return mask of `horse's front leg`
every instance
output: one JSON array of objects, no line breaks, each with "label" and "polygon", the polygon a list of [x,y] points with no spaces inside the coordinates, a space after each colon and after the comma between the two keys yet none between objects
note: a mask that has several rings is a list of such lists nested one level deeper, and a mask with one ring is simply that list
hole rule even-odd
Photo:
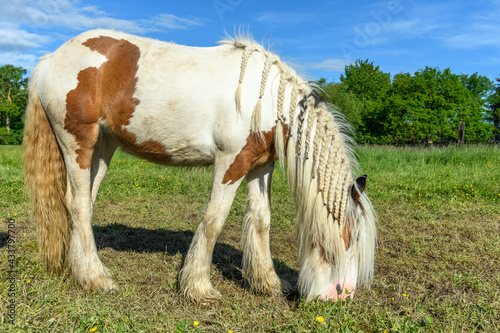
[{"label": "horse's front leg", "polygon": [[244,177],[240,179],[228,180],[224,177],[233,159],[232,155],[230,158],[220,158],[214,165],[214,176],[212,188],[208,205],[202,221],[196,231],[187,254],[185,258],[184,265],[179,274],[179,284],[180,292],[186,297],[196,302],[210,301],[220,296],[219,292],[213,287],[210,281],[210,270],[212,259],[212,255],[215,244],[229,213],[234,197]]},{"label": "horse's front leg", "polygon": [[243,224],[242,236],[243,258],[243,274],[249,285],[251,290],[268,294],[276,294],[288,289],[288,284],[284,281],[280,280],[275,271],[270,252],[269,236],[271,216],[270,199],[270,190],[274,165],[271,164],[250,172],[247,177],[247,184],[248,194],[247,199],[249,206],[249,210],[244,219]]}]

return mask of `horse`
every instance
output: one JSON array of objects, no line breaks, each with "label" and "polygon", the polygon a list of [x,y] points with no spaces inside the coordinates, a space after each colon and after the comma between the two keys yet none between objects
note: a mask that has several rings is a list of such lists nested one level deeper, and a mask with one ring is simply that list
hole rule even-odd
[{"label": "horse", "polygon": [[84,290],[113,290],[117,287],[98,255],[92,228],[92,215],[98,191],[117,147],[135,156],[166,166],[193,167],[213,166],[213,182],[206,211],[194,235],[178,277],[179,293],[198,303],[217,299],[221,295],[210,282],[212,253],[237,191],[243,180],[247,181],[248,211],[242,223],[242,273],[252,292],[279,294],[291,289],[289,283],[280,279],[274,268],[270,251],[269,234],[271,220],[270,189],[275,160],[284,168],[296,207],[298,248],[300,270],[296,289],[306,301],[318,299],[335,301],[353,296],[357,286],[369,286],[373,279],[377,219],[372,205],[365,192],[366,176],[353,177],[358,168],[349,125],[335,108],[319,99],[313,88],[276,55],[247,36],[228,37],[216,46],[204,48],[179,45],[109,30],[91,30],[71,39],[51,54],[43,56],[33,71],[28,85],[29,97],[24,130],[23,159],[26,191],[30,194],[37,227],[37,238],[43,260],[50,271],[70,274]]}]

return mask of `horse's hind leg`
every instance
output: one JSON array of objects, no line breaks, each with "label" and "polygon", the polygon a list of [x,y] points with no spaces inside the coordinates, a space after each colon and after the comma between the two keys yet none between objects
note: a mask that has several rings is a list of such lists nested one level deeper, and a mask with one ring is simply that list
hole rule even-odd
[{"label": "horse's hind leg", "polygon": [[118,145],[117,141],[110,135],[106,135],[106,129],[101,129],[97,142],[94,148],[91,167],[91,185],[92,203],[95,204],[96,199],[99,188],[106,174],[110,164],[111,159]]},{"label": "horse's hind leg", "polygon": [[253,171],[248,174],[247,179],[247,185],[249,210],[244,219],[243,224],[242,236],[243,258],[243,273],[245,278],[249,284],[251,290],[268,294],[274,294],[279,293],[289,286],[284,286],[275,271],[270,252],[269,236],[271,216],[270,199],[270,190],[274,165],[269,165]]},{"label": "horse's hind leg", "polygon": [[[86,290],[106,290],[113,289],[115,286],[106,269],[98,257],[97,250],[91,224],[93,208],[92,187],[92,181],[96,181],[97,176],[100,172],[98,170],[94,171],[95,175],[92,177],[92,168],[93,160],[97,161],[102,158],[98,156],[101,151],[102,146],[94,146],[93,144],[86,147],[81,148],[79,155],[76,151],[68,150],[64,152],[69,183],[71,188],[71,194],[68,201],[73,224],[72,229],[72,233],[68,258],[70,270],[77,281]],[[103,144],[96,139],[92,143]],[[103,180],[101,176],[99,183]],[[84,150],[86,154],[80,152]]]},{"label": "horse's hind leg", "polygon": [[[106,137],[101,133],[94,149],[91,167],[91,184],[92,203],[95,204],[99,188],[108,170],[110,163],[118,144],[114,138],[110,135]],[[67,207],[71,207],[73,198],[71,187],[68,187],[66,197]],[[68,185],[69,183],[69,177],[68,179]]]},{"label": "horse's hind leg", "polygon": [[179,275],[179,287],[181,292],[188,298],[196,302],[207,301],[219,297],[219,293],[212,285],[210,281],[210,270],[212,259],[212,255],[215,244],[229,213],[234,197],[240,185],[243,178],[223,183],[225,173],[233,160],[233,155],[228,158],[219,158],[214,165],[214,178],[209,202],[203,219],[196,231],[185,259],[184,265]]}]

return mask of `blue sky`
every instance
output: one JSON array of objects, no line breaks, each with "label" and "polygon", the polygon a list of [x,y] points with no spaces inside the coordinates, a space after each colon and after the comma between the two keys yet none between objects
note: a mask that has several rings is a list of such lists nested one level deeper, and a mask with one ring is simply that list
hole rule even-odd
[{"label": "blue sky", "polygon": [[402,72],[414,72],[427,66],[445,68],[450,67],[453,72],[471,74],[475,72],[493,79],[500,76],[500,0],[450,1],[409,0],[355,1],[272,1],[230,0],[180,1],[122,0],[118,1],[92,0],[1,0],[0,21],[0,65],[12,64],[32,70],[41,55],[51,52],[67,40],[83,31],[95,28],[108,28],[186,45],[201,46],[213,46],[227,32],[231,35],[241,27],[251,33],[256,40],[270,46],[272,50],[310,79],[326,78],[338,82],[345,65],[359,59],[368,59],[392,75]]}]

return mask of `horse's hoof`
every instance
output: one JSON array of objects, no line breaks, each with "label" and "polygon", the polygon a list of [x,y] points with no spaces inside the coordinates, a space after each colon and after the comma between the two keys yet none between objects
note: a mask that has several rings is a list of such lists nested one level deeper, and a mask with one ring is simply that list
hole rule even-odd
[{"label": "horse's hoof", "polygon": [[110,294],[114,295],[118,293],[119,292],[119,288],[113,281],[111,285],[112,286],[102,289],[101,288],[101,293],[104,294]]},{"label": "horse's hoof", "polygon": [[198,292],[192,290],[190,291],[184,292],[182,293],[185,298],[191,302],[194,303],[202,305],[208,305],[213,303],[217,301],[221,298],[221,295],[219,291],[214,288],[210,288],[210,291],[206,292],[203,293],[198,291]]},{"label": "horse's hoof", "polygon": [[113,293],[117,291],[118,287],[110,277],[106,275],[104,275],[99,277],[92,280],[80,281],[80,285],[81,285],[84,291],[95,291],[103,293]]}]

